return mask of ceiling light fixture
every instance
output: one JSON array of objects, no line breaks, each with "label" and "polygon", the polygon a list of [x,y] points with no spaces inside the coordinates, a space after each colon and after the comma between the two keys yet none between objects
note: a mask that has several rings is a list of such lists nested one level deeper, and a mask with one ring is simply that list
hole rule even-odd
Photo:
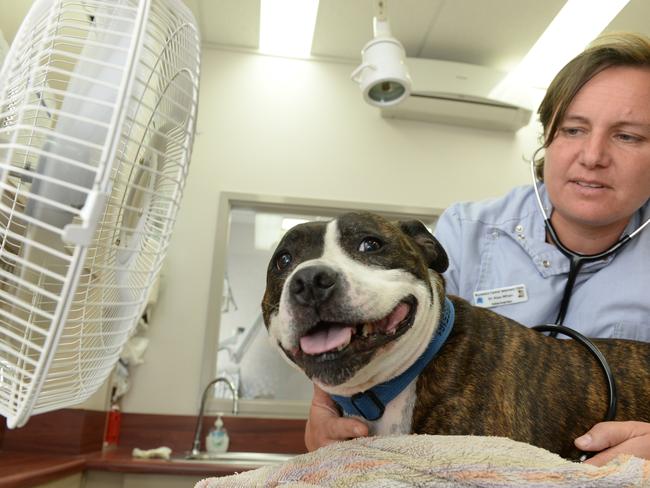
[{"label": "ceiling light fixture", "polygon": [[530,103],[537,105],[546,89],[559,70],[586,47],[591,41],[599,35],[627,4],[629,0],[568,0],[522,60],[504,79],[495,89],[491,95],[500,98],[512,98],[513,92],[526,88],[536,90],[540,93],[533,94]]},{"label": "ceiling light fixture", "polygon": [[351,77],[361,88],[364,98],[369,104],[380,107],[386,107],[398,104],[409,96],[411,88],[411,79],[405,61],[405,51],[401,43],[391,35],[388,17],[386,11],[386,0],[376,0],[375,5],[376,14],[373,19],[373,26],[374,38],[366,44],[362,50],[362,63],[352,72]]},{"label": "ceiling light fixture", "polygon": [[266,54],[289,57],[306,58],[310,56],[318,9],[319,0],[261,0],[260,25],[259,51]]}]

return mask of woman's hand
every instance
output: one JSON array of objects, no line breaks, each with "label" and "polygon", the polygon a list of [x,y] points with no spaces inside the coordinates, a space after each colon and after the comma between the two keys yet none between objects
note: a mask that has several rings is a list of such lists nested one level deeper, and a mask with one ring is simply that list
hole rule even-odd
[{"label": "woman's hand", "polygon": [[598,423],[585,434],[575,440],[575,446],[584,451],[602,451],[584,462],[598,466],[602,466],[620,454],[630,454],[640,458],[650,459],[650,423],[631,421],[611,421]]},{"label": "woman's hand", "polygon": [[341,417],[334,402],[327,393],[314,385],[314,393],[306,426],[305,433],[305,444],[308,450],[312,451],[318,448],[337,441],[347,440],[351,438],[368,436],[368,428],[362,421],[352,418]]}]

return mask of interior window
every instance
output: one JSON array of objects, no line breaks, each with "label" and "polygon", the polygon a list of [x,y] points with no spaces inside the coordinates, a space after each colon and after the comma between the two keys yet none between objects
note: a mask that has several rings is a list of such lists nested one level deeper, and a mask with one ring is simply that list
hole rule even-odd
[{"label": "interior window", "polygon": [[[304,374],[290,365],[270,341],[261,316],[261,301],[265,290],[266,270],[275,248],[286,231],[295,225],[306,221],[323,220],[327,221],[346,210],[339,208],[307,207],[303,205],[293,207],[288,205],[276,209],[252,204],[233,204],[230,208],[228,239],[225,262],[216,361],[213,372],[230,379],[238,390],[241,405],[250,405],[256,401],[264,405],[301,405],[295,412],[306,413],[312,394],[312,386]],[[438,215],[423,212],[417,215],[393,212],[379,212],[393,220],[419,218],[432,230]],[[218,383],[214,390],[214,396],[220,407],[227,408],[227,402],[231,397],[230,391],[224,383]],[[288,412],[292,409],[276,406],[273,413]],[[259,413],[256,407],[248,411]]]}]

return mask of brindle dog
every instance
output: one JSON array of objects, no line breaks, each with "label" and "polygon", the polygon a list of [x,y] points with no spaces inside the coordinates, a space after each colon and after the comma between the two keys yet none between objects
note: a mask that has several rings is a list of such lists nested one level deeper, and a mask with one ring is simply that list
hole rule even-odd
[{"label": "brindle dog", "polygon": [[[394,224],[372,213],[348,213],[331,222],[306,223],[292,228],[282,239],[269,265],[266,290],[262,305],[265,323],[272,338],[288,360],[329,394],[349,396],[368,390],[404,372],[421,355],[438,329],[445,300],[443,273],[448,266],[446,252],[421,223],[413,221]],[[580,456],[572,441],[604,418],[608,404],[608,392],[602,369],[585,347],[573,341],[548,337],[484,308],[474,307],[462,298],[449,296],[456,315],[452,330],[442,348],[420,373],[386,408],[383,417],[370,423],[372,434],[412,433],[502,436],[539,446],[569,459]],[[593,341],[606,358],[614,374],[618,392],[618,405],[615,420],[650,421],[650,344],[628,340],[598,339]]]}]

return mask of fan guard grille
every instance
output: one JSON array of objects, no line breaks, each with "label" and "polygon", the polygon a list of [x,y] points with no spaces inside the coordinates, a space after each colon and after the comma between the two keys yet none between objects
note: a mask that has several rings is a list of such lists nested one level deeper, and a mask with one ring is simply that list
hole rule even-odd
[{"label": "fan guard grille", "polygon": [[10,427],[23,425],[30,415],[76,404],[88,398],[105,381],[146,304],[148,292],[160,270],[178,210],[189,163],[195,125],[200,59],[198,30],[191,14],[179,0],[147,0],[99,1],[39,0],[33,5],[12,46],[0,76],[0,411]]}]

